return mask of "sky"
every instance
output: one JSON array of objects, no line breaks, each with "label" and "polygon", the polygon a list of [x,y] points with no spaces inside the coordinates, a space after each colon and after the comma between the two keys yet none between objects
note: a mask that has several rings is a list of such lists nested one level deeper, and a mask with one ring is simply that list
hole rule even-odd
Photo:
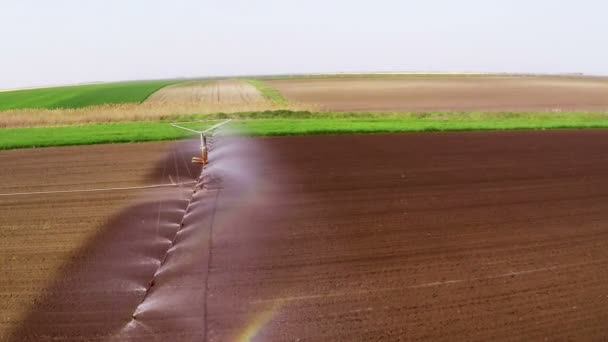
[{"label": "sky", "polygon": [[608,74],[608,19],[608,2],[601,0],[400,0],[300,0],[52,0],[0,0],[0,89],[105,81],[191,77],[275,74],[383,71],[434,71],[566,73]]}]

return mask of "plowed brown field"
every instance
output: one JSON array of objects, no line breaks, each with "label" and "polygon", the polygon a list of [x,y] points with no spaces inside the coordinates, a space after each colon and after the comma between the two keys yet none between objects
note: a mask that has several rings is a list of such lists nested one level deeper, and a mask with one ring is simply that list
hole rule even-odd
[{"label": "plowed brown field", "polygon": [[[96,316],[90,306],[107,308],[103,303],[121,302],[130,296],[140,297],[133,289],[133,280],[141,277],[142,272],[128,268],[129,262],[125,255],[141,253],[136,242],[128,239],[157,238],[164,225],[157,223],[159,204],[181,206],[183,193],[176,188],[136,189],[144,186],[191,180],[197,170],[185,169],[191,165],[180,153],[174,153],[169,143],[146,143],[1,151],[0,156],[1,173],[0,194],[91,189],[130,188],[134,189],[88,192],[56,193],[0,197],[0,341],[7,341],[11,332],[20,327],[27,330],[13,340],[82,339],[97,333],[90,321],[102,325],[105,333],[112,322],[107,316],[122,318],[127,311],[111,310]],[[122,210],[130,212],[126,218],[136,231],[140,228],[140,236],[132,231],[122,232],[119,217]],[[36,315],[47,319],[41,324],[35,323],[36,329],[30,330],[28,324]],[[141,217],[153,221],[148,230],[141,230],[143,223],[136,221]],[[168,154],[170,162],[154,167],[160,155]],[[141,212],[147,202],[151,208],[149,212]],[[88,326],[79,318],[89,318]],[[144,272],[144,278],[151,276]]]},{"label": "plowed brown field", "polygon": [[[195,193],[170,187],[151,202],[129,203],[133,198],[117,192],[118,198],[56,198],[52,200],[0,198],[2,218],[2,271],[11,282],[2,286],[2,304],[15,298],[38,298],[19,302],[29,307],[27,314],[9,322],[15,329],[13,340],[75,339],[190,340],[224,341],[253,339],[262,341],[299,340],[322,341],[351,340],[601,340],[608,337],[608,180],[608,130],[505,132],[327,136],[276,138],[228,138],[213,151],[210,174],[221,175],[223,183]],[[40,154],[35,150],[25,150],[9,164],[23,173],[9,172],[13,183],[31,183],[27,174],[51,172],[41,166],[66,165],[71,153]],[[102,150],[117,152],[126,147],[109,146],[98,149],[99,160],[113,160],[114,176],[100,176],[120,180],[127,170],[144,168],[125,152],[117,160]],[[94,238],[84,239],[75,235],[93,223],[81,223],[82,217],[107,215],[120,205],[125,209],[99,226]],[[145,184],[181,159],[170,155],[155,166],[152,174],[133,172],[134,184]],[[111,168],[92,162],[96,167],[81,166],[77,180],[92,181],[100,167],[111,174]],[[163,257],[184,213],[184,224],[158,273]],[[49,272],[49,257],[68,265],[59,271]],[[53,227],[47,234],[37,234],[42,217]],[[145,296],[145,284],[157,272],[155,285]],[[35,272],[45,272],[52,285],[40,281]],[[165,145],[142,143],[159,152]],[[18,262],[9,260],[12,254],[20,255]],[[3,318],[14,311],[2,309]],[[56,243],[65,239],[70,247]]]},{"label": "plowed brown field", "polygon": [[358,78],[354,77],[340,78],[292,79],[266,81],[269,85],[277,89],[290,100],[305,104],[316,105],[325,110],[342,111],[571,111],[608,111],[608,78],[590,77],[525,76],[426,76],[386,77],[376,78],[372,77]]}]

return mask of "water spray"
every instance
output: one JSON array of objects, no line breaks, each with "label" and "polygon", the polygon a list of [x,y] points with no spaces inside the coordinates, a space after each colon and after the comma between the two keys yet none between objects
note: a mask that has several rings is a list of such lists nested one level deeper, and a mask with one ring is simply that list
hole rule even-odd
[{"label": "water spray", "polygon": [[[231,121],[230,119],[229,119],[212,126],[202,131],[199,131],[180,125],[188,122],[175,123],[171,123],[171,126],[188,131],[199,134],[200,140],[200,149],[201,153],[200,157],[192,156],[192,163],[199,164],[203,166],[201,173],[196,182],[196,185],[193,194],[196,193],[196,189],[203,178],[203,174],[209,162],[208,157],[208,152],[211,147],[213,147],[213,140],[208,146],[207,139],[207,134],[210,134],[213,139],[215,130]],[[144,296],[140,304],[144,302],[151,290],[155,286],[157,274],[165,263],[169,253],[169,250],[174,247],[179,231],[183,228],[185,217],[189,210],[193,197],[191,197],[187,204],[184,215],[181,220],[178,230],[175,236],[171,241],[169,248],[161,260],[157,270],[150,281],[148,282]],[[132,315],[132,320],[137,320],[137,307],[135,311]]]}]

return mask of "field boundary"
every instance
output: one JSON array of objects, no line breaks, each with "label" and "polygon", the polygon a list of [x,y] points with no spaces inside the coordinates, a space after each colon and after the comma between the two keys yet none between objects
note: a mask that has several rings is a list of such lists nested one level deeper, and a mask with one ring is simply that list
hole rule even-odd
[{"label": "field boundary", "polygon": [[260,80],[256,79],[245,79],[244,81],[252,85],[261,93],[263,97],[279,105],[289,105],[289,100],[285,97],[283,95],[279,90],[275,88],[270,86],[264,82]]},{"label": "field boundary", "polygon": [[167,87],[170,86],[182,83],[183,82],[174,82],[176,83],[172,83],[159,86],[156,90],[153,91],[148,94],[141,100],[137,103],[141,104],[143,103],[154,94],[161,90],[162,89]]},{"label": "field boundary", "polygon": [[[329,134],[427,132],[456,131],[483,131],[524,130],[608,128],[608,114],[588,113],[403,113],[388,114],[384,116],[355,113],[323,113],[278,111],[226,114],[182,116],[179,121],[202,119],[208,121],[220,119],[232,119],[230,126],[234,132],[245,135],[258,136],[273,136]],[[23,148],[155,141],[176,140],[191,137],[191,133],[172,127],[169,121],[145,121],[143,122],[129,122],[50,127],[12,128],[0,129],[0,150]]]}]

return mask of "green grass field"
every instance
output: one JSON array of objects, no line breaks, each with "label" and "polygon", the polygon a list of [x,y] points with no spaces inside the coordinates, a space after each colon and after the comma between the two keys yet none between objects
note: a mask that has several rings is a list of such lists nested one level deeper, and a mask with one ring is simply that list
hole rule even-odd
[{"label": "green grass field", "polygon": [[[221,114],[203,117],[211,119],[219,119],[231,117],[235,119],[230,125],[236,131],[255,136],[274,136],[285,135],[363,133],[443,131],[487,130],[540,129],[579,128],[608,128],[608,115],[587,113],[444,113],[408,114],[388,113],[383,116],[379,114],[351,113],[316,113],[279,111],[259,113],[243,113],[231,115]],[[92,144],[168,140],[173,140],[188,137],[190,133],[171,127],[168,122],[130,122],[124,123],[56,127],[13,128],[0,130],[0,149]],[[192,116],[184,116],[183,120],[196,118]],[[200,127],[200,123],[189,124]]]},{"label": "green grass field", "polygon": [[180,82],[175,80],[162,80],[158,81],[142,81],[94,84],[71,86],[20,90],[0,92],[0,111],[14,109],[34,109],[43,108],[47,109],[64,108],[80,108],[94,105],[128,103],[138,103],[143,101],[150,95],[162,87],[172,84]]}]

